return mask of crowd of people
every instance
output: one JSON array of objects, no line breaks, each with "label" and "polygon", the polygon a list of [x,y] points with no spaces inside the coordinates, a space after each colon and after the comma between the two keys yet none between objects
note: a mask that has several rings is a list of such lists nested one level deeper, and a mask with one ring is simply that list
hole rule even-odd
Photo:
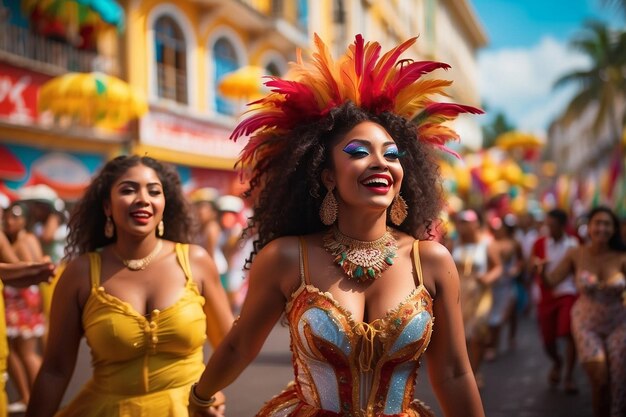
[{"label": "crowd of people", "polygon": [[511,213],[501,217],[489,210],[479,213],[473,210],[465,210],[453,215],[455,230],[448,242],[459,271],[461,283],[461,302],[471,362],[479,386],[484,384],[480,371],[482,360],[495,360],[500,340],[500,329],[508,327],[508,348],[515,349],[517,315],[529,314],[536,319],[541,341],[551,365],[546,371],[546,381],[551,387],[561,386],[566,394],[579,394],[573,373],[579,362],[591,388],[594,417],[623,415],[626,411],[626,379],[624,375],[626,350],[626,222],[620,221],[609,207],[599,206],[590,210],[580,222],[573,222],[562,208],[534,214],[524,213],[517,216]]},{"label": "crowd of people", "polygon": [[[266,85],[272,90],[234,130],[233,139],[250,135],[239,162],[251,179],[243,196],[226,195],[211,187],[199,188],[185,194],[177,170],[148,156],[120,156],[106,162],[69,212],[51,192],[24,194],[19,201],[1,203],[0,277],[5,280],[2,340],[8,339],[8,350],[0,342],[0,372],[6,368],[19,396],[8,411],[26,411],[26,417],[201,416],[221,417],[227,414],[223,390],[251,363],[281,316],[290,331],[294,381],[259,410],[257,417],[348,416],[433,416],[431,409],[413,396],[421,358],[427,359],[429,379],[445,417],[485,417],[479,390],[487,383],[480,372],[484,362],[497,360],[505,338],[509,349],[516,349],[518,316],[535,316],[547,358],[546,383],[573,395],[579,391],[574,376],[579,361],[590,385],[595,417],[622,417],[626,412],[626,227],[608,207],[596,207],[586,215],[586,228],[574,229],[566,212],[557,208],[543,213],[515,213],[476,207],[449,214],[451,228],[442,234],[441,216],[446,207],[435,150],[457,135],[442,123],[462,113],[481,113],[477,108],[431,101],[448,83],[420,77],[447,64],[400,59],[414,38],[381,56],[380,44],[357,37],[343,57],[335,63],[318,37],[312,66],[300,61],[294,65],[295,80],[270,79]],[[92,378],[68,404],[62,404],[83,336],[90,347]],[[210,358],[203,358],[203,345],[208,341],[214,349]],[[6,399],[0,399],[0,416],[6,412]]]}]

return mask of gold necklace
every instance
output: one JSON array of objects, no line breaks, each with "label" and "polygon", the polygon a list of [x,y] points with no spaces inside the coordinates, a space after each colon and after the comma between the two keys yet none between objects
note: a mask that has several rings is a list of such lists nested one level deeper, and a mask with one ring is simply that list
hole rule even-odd
[{"label": "gold necklace", "polygon": [[117,256],[124,265],[124,266],[133,271],[144,270],[151,262],[161,250],[163,245],[162,239],[158,239],[155,247],[146,257],[139,259],[124,259],[114,250],[115,255]]},{"label": "gold necklace", "polygon": [[389,266],[393,264],[398,248],[396,239],[392,234],[389,227],[383,236],[373,241],[360,241],[349,237],[340,232],[336,225],[326,233],[323,239],[324,249],[334,256],[334,262],[341,266],[348,278],[360,282],[364,282],[376,280]]}]

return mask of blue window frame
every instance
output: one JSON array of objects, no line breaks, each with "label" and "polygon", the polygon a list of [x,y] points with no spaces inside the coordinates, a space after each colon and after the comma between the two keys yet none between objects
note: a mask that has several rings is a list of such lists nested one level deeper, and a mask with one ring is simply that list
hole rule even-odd
[{"label": "blue window frame", "polygon": [[220,37],[215,43],[213,47],[213,54],[215,70],[214,78],[215,82],[214,90],[215,92],[215,107],[218,113],[224,114],[233,115],[235,111],[235,107],[231,101],[225,98],[219,93],[218,88],[219,83],[225,75],[239,68],[239,64],[234,46],[230,40],[224,37]]}]

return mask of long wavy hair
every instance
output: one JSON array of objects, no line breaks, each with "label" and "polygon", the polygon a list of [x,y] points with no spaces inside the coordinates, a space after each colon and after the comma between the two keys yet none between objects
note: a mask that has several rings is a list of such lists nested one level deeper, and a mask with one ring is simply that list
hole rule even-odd
[{"label": "long wavy hair", "polygon": [[69,233],[65,250],[65,259],[71,259],[85,253],[93,251],[116,241],[117,237],[116,232],[111,238],[107,238],[104,233],[106,218],[104,210],[104,203],[110,201],[112,186],[127,170],[140,164],[153,169],[161,181],[166,202],[162,221],[165,225],[163,239],[186,243],[190,242],[190,234],[193,224],[188,203],[182,192],[180,177],[174,168],[149,157],[132,155],[133,156],[119,156],[107,162],[92,180],[84,195],[74,208],[68,224]]},{"label": "long wavy hair", "polygon": [[310,124],[297,127],[288,134],[293,146],[279,152],[259,157],[252,169],[250,187],[246,194],[253,197],[253,215],[250,221],[250,228],[258,234],[249,262],[253,259],[255,254],[272,240],[283,236],[308,234],[322,231],[328,228],[320,221],[319,210],[326,191],[321,179],[321,173],[326,168],[331,168],[331,148],[344,135],[361,122],[372,121],[384,127],[404,154],[399,160],[405,173],[400,192],[408,206],[408,216],[400,226],[392,225],[388,217],[388,225],[420,239],[432,239],[432,227],[444,205],[443,193],[438,165],[432,152],[432,147],[417,140],[415,125],[400,116],[388,112],[377,115],[370,114],[350,102],[346,103],[331,110],[325,118]]},{"label": "long wavy hair", "polygon": [[592,209],[587,216],[588,225],[595,216],[600,213],[605,213],[609,215],[613,224],[614,231],[612,235],[609,240],[608,245],[612,250],[621,251],[626,251],[626,243],[622,241],[620,231],[620,226],[619,221],[616,215],[609,207],[605,206],[599,206]]}]

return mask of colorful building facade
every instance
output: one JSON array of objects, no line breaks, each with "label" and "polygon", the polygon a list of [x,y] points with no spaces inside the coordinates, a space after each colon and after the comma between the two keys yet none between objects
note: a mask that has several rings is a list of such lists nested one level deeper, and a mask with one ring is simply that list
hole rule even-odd
[{"label": "colorful building facade", "polygon": [[[145,154],[177,165],[187,191],[206,185],[231,193],[240,192],[240,187],[234,164],[245,142],[230,142],[229,135],[251,98],[243,94],[235,98],[222,95],[218,87],[225,75],[246,66],[261,67],[266,74],[285,75],[298,47],[307,52],[314,33],[319,33],[335,54],[342,53],[357,33],[378,41],[387,49],[412,36],[421,36],[412,53],[415,59],[436,59],[452,64],[454,68],[443,76],[456,80],[452,90],[453,100],[479,106],[475,53],[487,40],[468,0],[180,0],[118,0],[124,12],[124,24],[119,26],[77,27],[60,42],[59,24],[50,23],[42,33],[33,30],[40,22],[24,12],[19,0],[1,0],[5,12],[1,16],[15,32],[0,31],[0,150],[15,160],[15,170],[0,175],[3,186],[12,190],[41,180],[41,174],[33,175],[33,165],[42,166],[62,177],[47,182],[71,198],[105,160],[119,153]],[[38,88],[49,79],[65,72],[99,70],[120,77],[146,96],[149,110],[137,121],[113,132],[51,119],[48,114],[38,114],[36,102]],[[462,133],[464,146],[479,147],[481,137],[477,122],[461,118],[455,128]],[[53,46],[63,53],[32,55],[38,42],[48,42],[47,51]],[[57,168],[60,160],[62,166],[73,166],[76,170],[70,173]],[[27,46],[16,46],[14,39],[27,38]],[[2,96],[5,84],[11,91]],[[67,56],[61,64],[55,61]],[[35,164],[42,157],[45,163]]]},{"label": "colorful building facade", "polygon": [[91,71],[101,66],[113,71],[118,68],[115,29],[103,24],[99,31],[99,39],[87,37],[87,25],[77,30],[72,40],[61,16],[42,16],[36,8],[27,9],[26,2],[15,0],[0,0],[0,160],[0,191],[15,199],[20,188],[31,185],[44,184],[53,187],[62,199],[71,200],[79,198],[92,175],[105,160],[127,149],[132,137],[131,130],[125,129],[115,132],[106,132],[87,126],[68,126],[53,120],[49,114],[41,113],[38,108],[37,99],[41,86],[54,77],[72,71]]}]

